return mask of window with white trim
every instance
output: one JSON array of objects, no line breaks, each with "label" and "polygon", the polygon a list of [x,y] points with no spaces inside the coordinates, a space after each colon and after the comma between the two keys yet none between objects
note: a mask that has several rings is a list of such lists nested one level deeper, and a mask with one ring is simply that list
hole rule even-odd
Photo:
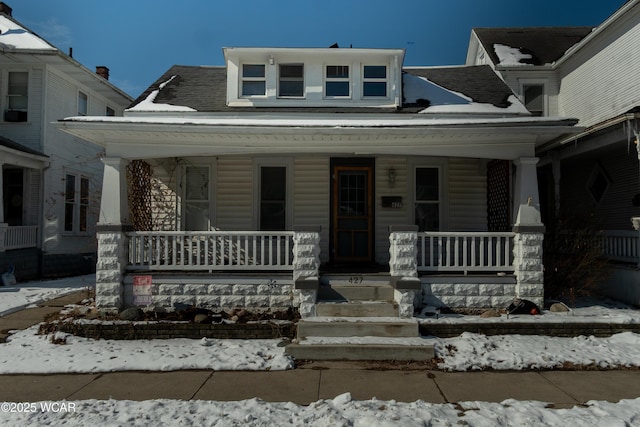
[{"label": "window with white trim", "polygon": [[415,222],[420,231],[439,231],[441,224],[440,212],[441,202],[440,179],[440,168],[436,167],[416,167],[414,177],[414,204],[415,208],[414,212]]},{"label": "window with white trim", "polygon": [[26,122],[28,119],[28,103],[29,81],[29,72],[8,72],[7,79],[7,97],[4,118],[5,122]]},{"label": "window with white trim", "polygon": [[211,225],[210,212],[211,212],[210,191],[210,167],[205,165],[189,165],[183,167],[182,192],[183,196],[182,229],[189,231],[198,231],[209,230]]},{"label": "window with white trim", "polygon": [[325,68],[325,96],[329,98],[345,98],[350,96],[350,91],[351,83],[350,85],[349,65],[327,65]]},{"label": "window with white trim", "polygon": [[105,115],[108,116],[115,116],[115,110],[112,108],[108,106],[106,106]]},{"label": "window with white trim", "polygon": [[286,230],[287,226],[287,168],[284,166],[260,166],[260,188],[259,229],[264,231],[277,230]]},{"label": "window with white trim", "polygon": [[530,84],[527,83],[522,85],[523,102],[528,111],[531,112],[533,116],[545,116],[545,85],[540,83]]},{"label": "window with white trim", "polygon": [[386,65],[364,65],[363,70],[363,86],[362,97],[387,97],[388,74]]},{"label": "window with white trim", "polygon": [[78,93],[78,115],[81,116],[86,116],[88,112],[88,95],[80,91]]},{"label": "window with white trim", "polygon": [[67,232],[88,232],[88,222],[90,203],[90,178],[81,175],[69,173],[65,174],[64,213],[64,230]]},{"label": "window with white trim", "polygon": [[300,64],[281,64],[279,67],[278,94],[279,97],[298,97],[300,98],[304,97],[304,65]]},{"label": "window with white trim", "polygon": [[266,96],[266,81],[265,64],[242,64],[241,96],[247,97],[254,96]]}]

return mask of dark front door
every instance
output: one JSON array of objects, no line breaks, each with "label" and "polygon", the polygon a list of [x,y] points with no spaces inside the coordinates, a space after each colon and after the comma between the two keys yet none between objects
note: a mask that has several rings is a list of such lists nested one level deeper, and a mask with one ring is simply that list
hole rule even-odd
[{"label": "dark front door", "polygon": [[370,262],[373,258],[373,165],[356,165],[334,164],[332,168],[333,185],[332,194],[332,260],[337,263],[348,262]]}]

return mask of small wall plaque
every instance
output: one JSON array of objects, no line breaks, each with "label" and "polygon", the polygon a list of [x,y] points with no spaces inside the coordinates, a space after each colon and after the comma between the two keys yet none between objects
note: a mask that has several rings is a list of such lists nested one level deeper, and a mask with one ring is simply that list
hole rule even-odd
[{"label": "small wall plaque", "polygon": [[382,207],[387,208],[402,208],[402,197],[400,196],[383,196],[381,197],[382,203]]}]

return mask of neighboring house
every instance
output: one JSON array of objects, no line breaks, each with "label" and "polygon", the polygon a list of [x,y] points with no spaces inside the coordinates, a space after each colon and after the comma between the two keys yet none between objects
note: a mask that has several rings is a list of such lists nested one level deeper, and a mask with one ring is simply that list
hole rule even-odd
[{"label": "neighboring house", "polygon": [[412,316],[417,306],[506,307],[517,295],[543,304],[541,249],[543,228],[537,209],[536,148],[579,132],[574,119],[533,117],[489,66],[416,68],[403,68],[403,49],[311,48],[224,48],[225,67],[174,66],[149,87],[121,117],[69,117],[56,124],[61,130],[104,146],[106,153],[103,187],[121,191],[103,192],[98,229],[97,305],[104,310],[149,303],[171,309],[186,305],[217,309],[241,306],[259,310],[299,307],[303,316],[313,315],[323,287],[339,280],[359,284],[382,281],[394,287],[395,315]]},{"label": "neighboring house", "polygon": [[472,31],[466,65],[486,64],[494,69],[532,112],[541,116],[566,116],[578,118],[580,126],[585,128],[582,132],[536,147],[536,155],[540,157],[539,174],[543,221],[549,228],[559,220],[592,217],[603,230],[604,246],[607,255],[618,263],[606,289],[610,295],[636,305],[640,304],[640,273],[637,268],[640,261],[638,232],[633,231],[631,218],[640,215],[640,188],[638,140],[640,129],[640,46],[640,0],[630,0],[600,25],[595,28],[479,28]]},{"label": "neighboring house", "polygon": [[12,17],[11,7],[0,3],[0,166],[0,197],[2,204],[0,211],[0,272],[6,272],[13,264],[17,279],[84,273],[94,271],[96,255],[95,227],[102,181],[101,147],[60,132],[51,123],[70,115],[120,115],[132,99],[108,81],[108,68],[97,66],[95,74],[26,28]]}]

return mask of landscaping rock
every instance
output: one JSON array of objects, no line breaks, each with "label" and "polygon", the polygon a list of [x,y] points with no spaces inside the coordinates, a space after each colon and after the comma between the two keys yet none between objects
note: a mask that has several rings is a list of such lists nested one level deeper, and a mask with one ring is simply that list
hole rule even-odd
[{"label": "landscaping rock", "polygon": [[499,311],[495,309],[489,309],[480,314],[480,317],[483,318],[494,318],[499,317],[501,316]]},{"label": "landscaping rock", "polygon": [[204,324],[207,323],[211,323],[211,319],[208,315],[204,314],[196,314],[193,319],[194,323]]},{"label": "landscaping rock", "polygon": [[569,312],[570,310],[568,306],[563,303],[562,303],[558,302],[560,303],[555,303],[550,306],[549,311],[552,312]]},{"label": "landscaping rock", "polygon": [[131,321],[135,321],[143,319],[144,315],[144,313],[141,308],[136,307],[132,307],[126,309],[119,313],[119,318],[122,320]]}]

